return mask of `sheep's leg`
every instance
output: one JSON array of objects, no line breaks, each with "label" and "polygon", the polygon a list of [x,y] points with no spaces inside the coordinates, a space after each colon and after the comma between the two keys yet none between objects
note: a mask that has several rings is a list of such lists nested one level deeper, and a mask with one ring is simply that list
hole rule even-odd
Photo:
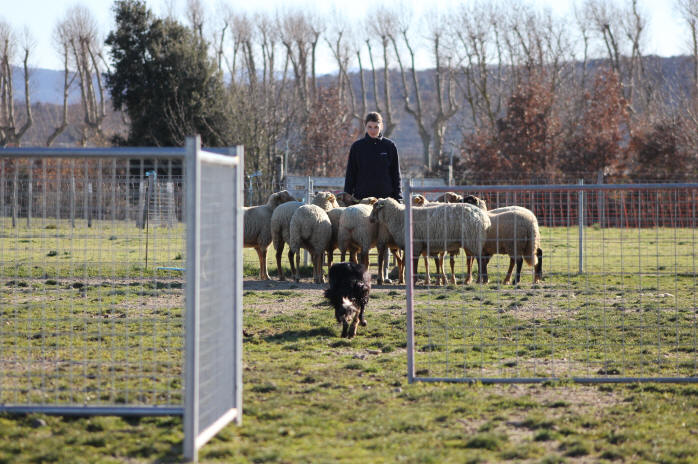
[{"label": "sheep's leg", "polygon": [[443,284],[445,284],[445,276],[443,276],[443,262],[441,253],[437,253],[437,254],[433,256],[434,261],[435,265],[437,278],[436,283],[437,287],[442,285],[442,276],[443,278]]},{"label": "sheep's leg", "polygon": [[382,285],[384,282],[385,273],[383,271],[383,266],[385,258],[383,250],[379,246],[378,251],[378,271],[377,284]]},{"label": "sheep's leg", "polygon": [[415,256],[413,256],[413,280],[415,284],[417,280],[417,271],[419,260],[419,255]]},{"label": "sheep's leg", "polygon": [[296,271],[296,269],[294,257],[295,255],[293,251],[289,249],[287,256],[290,264],[291,274],[292,277],[295,277]]},{"label": "sheep's leg", "polygon": [[403,284],[405,283],[404,279],[404,275],[405,265],[404,259],[399,250],[392,250],[393,254],[394,255],[397,262],[398,272],[398,282],[399,284]]},{"label": "sheep's leg", "polygon": [[299,282],[300,280],[300,253],[301,249],[299,248],[297,252],[294,252],[296,265],[295,266],[294,278],[295,282]]},{"label": "sheep's leg", "polygon": [[341,262],[345,262],[346,254],[346,250],[340,250],[341,258]]},{"label": "sheep's leg", "polygon": [[543,254],[542,249],[538,248],[536,252],[537,258],[538,258],[537,263],[534,269],[535,269],[534,276],[534,283],[538,283],[542,278],[542,264]]},{"label": "sheep's leg", "polygon": [[331,268],[333,261],[333,256],[334,250],[327,250],[327,263],[328,271],[330,267]]},{"label": "sheep's leg", "polygon": [[320,284],[324,283],[323,270],[323,253],[321,252],[319,253],[314,253],[313,259],[314,267],[314,282]]},{"label": "sheep's leg", "polygon": [[369,268],[369,250],[363,251],[362,249],[361,254],[361,265],[362,263],[367,271]]},{"label": "sheep's leg", "polygon": [[266,271],[266,254],[267,248],[255,247],[255,249],[258,255],[260,268],[259,272],[259,276],[260,280],[269,280],[269,277]]},{"label": "sheep's leg", "polygon": [[439,262],[438,266],[440,266],[436,269],[440,269],[440,285],[447,285],[447,281],[445,273],[444,263],[445,257],[445,252],[440,252],[438,258]]},{"label": "sheep's leg", "polygon": [[505,284],[509,284],[511,279],[511,275],[516,261],[513,257],[510,257],[510,261],[507,273],[502,283]]},{"label": "sheep's leg", "polygon": [[451,284],[456,285],[455,268],[455,255],[453,254],[449,254],[449,259],[451,271]]},{"label": "sheep's leg", "polygon": [[479,272],[478,278],[478,282],[485,284],[489,283],[487,267],[488,263],[492,256],[483,256],[479,258],[478,268]]},{"label": "sheep's leg", "polygon": [[[466,260],[467,270],[466,277],[464,283],[465,284],[470,284],[472,281],[472,265],[474,260],[474,256],[471,255],[466,253]],[[478,280],[479,282],[479,278],[478,276]]]},{"label": "sheep's leg", "polygon": [[353,263],[357,264],[359,263],[358,258],[358,251],[355,249],[351,249],[350,254],[350,261]]},{"label": "sheep's leg", "polygon": [[516,261],[516,272],[514,281],[514,285],[517,285],[520,281],[520,275],[523,261],[523,257],[519,256]]},{"label": "sheep's leg", "polygon": [[348,337],[349,325],[346,321],[343,321],[342,324],[343,324],[341,336],[342,338],[346,338]]},{"label": "sheep's leg", "polygon": [[275,257],[276,256],[277,269],[280,281],[286,281],[285,276],[282,267],[281,263],[283,251],[283,245],[276,249]]}]

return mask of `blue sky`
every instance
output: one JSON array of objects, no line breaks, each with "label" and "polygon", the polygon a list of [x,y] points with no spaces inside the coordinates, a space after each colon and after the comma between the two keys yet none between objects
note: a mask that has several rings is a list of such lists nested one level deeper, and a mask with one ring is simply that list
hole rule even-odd
[{"label": "blue sky", "polygon": [[[52,32],[57,21],[62,18],[70,7],[79,4],[86,6],[92,12],[104,36],[113,26],[111,7],[114,0],[3,0],[3,5],[0,11],[0,18],[9,23],[18,34],[26,27],[34,39],[36,46],[31,55],[30,66],[52,69],[61,69],[62,65],[52,39]],[[685,31],[678,14],[674,9],[672,0],[640,0],[640,6],[649,19],[648,39],[646,43],[645,53],[667,56],[688,53],[688,49]],[[367,0],[354,0],[350,2],[334,0],[258,0],[252,1],[226,0],[226,4],[249,11],[272,10],[282,7],[296,7],[326,11],[333,7],[350,18],[360,18],[379,3]],[[147,0],[149,7],[157,14],[162,14],[172,8],[179,13],[185,10],[186,0]],[[530,0],[526,3],[547,7],[557,14],[564,15],[571,14],[573,1],[555,0]],[[426,7],[424,1],[410,0],[401,3],[407,3],[418,14],[429,8],[447,9],[456,2],[452,0],[431,0]],[[203,0],[209,16],[213,18],[223,0]],[[321,62],[319,66],[321,72],[329,72],[334,69],[328,55]],[[384,5],[390,5],[390,0],[383,0]]]}]

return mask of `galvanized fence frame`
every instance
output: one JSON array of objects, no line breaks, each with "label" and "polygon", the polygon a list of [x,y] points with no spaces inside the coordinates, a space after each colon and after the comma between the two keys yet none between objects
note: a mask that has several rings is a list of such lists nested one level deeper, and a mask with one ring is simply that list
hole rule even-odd
[{"label": "galvanized fence frame", "polygon": [[[242,209],[244,194],[244,151],[241,146],[231,149],[202,151],[198,137],[188,139],[186,148],[13,148],[0,150],[0,159],[86,160],[98,160],[101,166],[102,160],[141,160],[141,169],[144,160],[186,160],[185,185],[187,197],[183,205],[166,204],[167,221],[172,221],[175,214],[186,217],[186,267],[162,268],[170,271],[186,273],[185,325],[185,354],[180,360],[184,371],[182,404],[105,404],[101,400],[92,405],[86,400],[77,405],[65,400],[44,403],[32,402],[0,403],[0,411],[12,413],[38,413],[68,415],[111,415],[130,416],[183,415],[185,432],[184,447],[185,459],[196,459],[198,449],[230,421],[241,422],[242,412]],[[226,234],[231,243],[228,264],[230,270],[225,287],[232,297],[222,300],[213,294],[211,304],[203,304],[200,291],[202,279],[207,277],[201,274],[201,245],[200,238],[201,220],[210,220],[212,213],[207,217],[201,215],[201,165],[217,166],[230,173],[228,190],[235,194],[224,203],[231,217]],[[87,224],[92,220],[92,198],[103,196],[101,187],[93,190],[91,185],[82,185],[84,195],[75,195],[75,179],[69,181],[67,195],[70,199],[68,216],[73,223],[79,218]],[[2,172],[0,190],[0,216],[11,215],[12,224],[18,224],[21,209],[18,190],[19,181],[16,168],[9,181]],[[213,369],[225,367],[227,374],[225,386],[212,388],[199,378],[202,356],[213,365]],[[214,420],[207,418],[208,423],[200,423],[199,414],[202,401],[209,405],[222,390],[227,390],[218,404],[220,415]],[[203,325],[201,320],[217,316],[216,311],[231,323],[220,325],[225,335],[211,340],[206,337],[206,331],[212,327]],[[28,224],[32,221],[33,169],[29,169],[26,206],[23,211]],[[127,204],[120,220],[133,220],[133,214],[142,216],[142,208],[130,208]],[[221,357],[210,357],[211,352],[219,352],[221,339],[225,339],[225,347],[230,354]],[[154,181],[141,176],[140,180],[132,177],[133,182]],[[101,186],[103,180],[101,168],[96,182]],[[62,204],[58,187],[56,205]],[[148,227],[148,215],[140,226]],[[66,181],[59,178],[57,185],[64,185]],[[115,203],[112,198],[111,208],[114,216]],[[109,202],[102,197],[95,203]],[[166,186],[168,196],[172,188]],[[57,211],[56,216],[61,218],[61,211]]]},{"label": "galvanized fence frame", "polygon": [[[510,195],[524,199],[533,192],[544,195],[551,192],[567,193],[568,206],[572,204],[570,194],[577,194],[577,211],[567,212],[567,219],[581,225],[576,241],[579,258],[576,274],[582,276],[589,272],[583,258],[594,251],[587,250],[585,231],[591,226],[604,229],[604,213],[608,208],[603,196],[619,192],[620,206],[636,208],[634,216],[627,215],[627,208],[622,208],[617,219],[621,221],[621,228],[626,224],[633,224],[632,230],[640,231],[642,227],[681,226],[692,230],[690,254],[687,258],[690,264],[684,272],[693,281],[693,297],[688,296],[688,308],[683,308],[690,319],[682,335],[689,340],[689,346],[683,347],[690,353],[688,370],[693,374],[674,376],[657,375],[635,376],[625,376],[611,370],[598,369],[597,375],[545,376],[512,377],[508,376],[482,376],[468,375],[464,364],[461,376],[431,376],[416,365],[415,306],[416,297],[415,274],[411,259],[406,259],[407,365],[408,382],[427,381],[502,383],[534,383],[563,380],[579,383],[616,383],[639,382],[698,383],[698,306],[696,302],[697,275],[696,266],[696,243],[695,230],[698,223],[697,207],[698,183],[674,184],[621,184],[584,185],[582,181],[576,185],[527,185],[507,186],[483,185],[430,188],[413,187],[406,179],[403,183],[403,191],[406,199],[410,199],[413,193],[428,193],[437,194],[449,191],[479,195],[488,194],[497,198],[501,195],[508,196],[503,204],[494,204],[490,209],[512,203]],[[413,207],[410,201],[405,201],[405,257],[413,256]],[[663,190],[678,190],[687,192],[682,199],[676,193],[672,198],[670,219],[662,219],[659,214]],[[650,199],[653,191],[656,205],[649,214],[643,213],[643,194],[648,192],[645,199]],[[597,205],[592,205],[584,198],[593,193],[597,194]],[[598,206],[595,217],[586,213]],[[641,251],[638,257],[638,268],[643,264]],[[526,201],[520,201],[518,205],[527,207]],[[636,271],[641,277],[644,272],[641,268]],[[505,291],[505,287],[497,287],[497,291]],[[592,221],[600,218],[600,223]],[[659,267],[659,255],[656,259]]]}]

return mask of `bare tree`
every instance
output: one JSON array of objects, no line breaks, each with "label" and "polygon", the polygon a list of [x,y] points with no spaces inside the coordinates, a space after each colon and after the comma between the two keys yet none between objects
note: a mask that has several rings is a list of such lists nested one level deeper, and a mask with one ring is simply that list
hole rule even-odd
[{"label": "bare tree", "polygon": [[393,113],[392,104],[390,72],[389,74],[390,62],[389,57],[391,45],[390,38],[390,34],[395,29],[392,17],[386,9],[380,9],[375,17],[366,18],[366,23],[372,34],[378,37],[382,51],[383,67],[383,86],[382,91],[383,103],[381,104],[379,98],[377,71],[375,65],[373,45],[373,40],[369,37],[365,41],[370,61],[373,81],[374,93],[374,97],[377,111],[382,114],[384,124],[383,133],[387,138],[391,135],[397,124]]},{"label": "bare tree", "polygon": [[62,105],[61,118],[48,137],[46,141],[46,146],[50,147],[61,133],[63,133],[68,126],[68,103],[70,88],[78,74],[70,72],[69,61],[71,55],[70,50],[70,41],[66,21],[60,21],[56,26],[54,30],[54,40],[62,58],[63,66],[63,101]]},{"label": "bare tree", "polygon": [[676,7],[685,23],[688,27],[689,39],[689,46],[692,58],[693,70],[692,69],[693,83],[693,87],[692,92],[694,101],[698,101],[698,1],[694,0],[676,0]]},{"label": "bare tree", "polygon": [[[455,41],[458,67],[461,78],[456,81],[469,108],[473,126],[476,129],[495,128],[497,118],[502,108],[501,90],[507,65],[504,51],[505,47],[504,38],[498,33],[502,28],[503,18],[495,8],[480,3],[470,5],[462,4],[456,11],[449,23],[451,34]],[[509,66],[510,71],[515,66]]]},{"label": "bare tree", "polygon": [[[607,0],[587,0],[583,7],[587,20],[592,26],[597,38],[603,43],[613,70],[620,75],[624,96],[630,105],[633,112],[637,112],[636,101],[634,94],[636,89],[645,76],[642,48],[646,31],[646,20],[639,8],[637,0],[626,0],[626,7],[619,7]],[[653,89],[649,85],[645,90],[645,102],[649,101]]]},{"label": "bare tree", "polygon": [[[299,11],[285,13],[279,19],[279,26],[281,33],[281,41],[286,49],[287,54],[292,65],[298,97],[301,101],[305,102],[306,112],[310,111],[310,105],[317,91],[316,70],[316,51],[323,29],[320,20],[316,17],[305,14]],[[310,82],[307,81],[310,76]]]},{"label": "bare tree", "polygon": [[28,65],[29,56],[33,46],[33,42],[29,33],[25,31],[21,45],[24,80],[24,99],[26,114],[26,118],[23,124],[19,127],[16,118],[14,90],[13,65],[18,45],[16,37],[9,23],[0,20],[0,147],[11,145],[19,146],[22,138],[33,123],[31,107],[29,83],[30,75]]},{"label": "bare tree", "polygon": [[[444,41],[446,37],[442,25],[445,21],[444,17],[432,16],[427,25],[427,41],[435,68],[433,73],[435,93],[432,104],[427,108],[420,87],[416,62],[416,53],[417,47],[410,35],[410,11],[403,10],[401,16],[394,12],[386,12],[382,14],[387,18],[386,25],[394,25],[392,29],[386,27],[399,65],[403,92],[403,100],[405,111],[413,117],[417,125],[423,148],[423,161],[428,173],[432,172],[441,158],[443,150],[444,137],[448,121],[455,115],[459,108],[455,101],[453,68],[451,55],[445,53]],[[404,65],[399,41],[407,51],[408,66]]]},{"label": "bare tree", "polygon": [[97,136],[97,142],[102,141],[104,137],[102,126],[106,113],[103,80],[103,71],[106,67],[101,45],[102,41],[98,33],[96,22],[90,11],[82,6],[76,6],[68,10],[65,18],[59,27],[63,31],[64,39],[69,44],[70,58],[70,64],[77,77],[77,81],[80,91],[81,104],[83,112],[83,123],[81,127],[81,144],[85,146],[93,134]]},{"label": "bare tree", "polygon": [[204,7],[201,0],[187,0],[186,16],[192,28],[200,38],[203,38],[203,27],[205,20],[205,14]]}]

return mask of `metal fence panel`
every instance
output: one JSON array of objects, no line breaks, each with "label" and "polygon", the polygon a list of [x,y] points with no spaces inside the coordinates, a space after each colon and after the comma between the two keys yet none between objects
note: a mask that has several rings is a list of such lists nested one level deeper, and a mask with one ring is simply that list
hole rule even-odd
[{"label": "metal fence panel", "polygon": [[188,173],[198,179],[206,179],[206,182],[191,182],[188,191],[188,204],[194,205],[189,214],[188,253],[193,264],[187,270],[188,305],[187,336],[187,404],[185,412],[185,435],[184,454],[187,459],[196,459],[198,449],[231,420],[241,421],[242,405],[242,378],[241,373],[242,339],[242,263],[243,147],[238,147],[236,158],[201,152],[198,140],[191,140],[187,150],[196,154],[188,159]]},{"label": "metal fence panel", "polygon": [[[240,421],[241,414],[242,162],[242,147],[234,157],[192,150],[190,157],[183,148],[52,149],[32,148],[0,150],[0,411],[92,415],[134,415],[185,414],[185,410],[197,409],[196,436],[189,441],[189,427],[184,442],[200,446],[231,418]],[[192,226],[187,214],[200,219],[195,261],[190,244]],[[186,375],[197,372],[196,384],[185,378],[185,335],[196,336],[196,352],[188,341]],[[199,176],[194,180],[182,165],[185,159],[199,160]],[[198,208],[183,194],[185,188],[202,193]],[[185,302],[185,278],[198,277],[196,288],[189,286]],[[198,392],[189,404],[189,392]]]},{"label": "metal fence panel", "polygon": [[183,296],[181,274],[157,270],[184,266],[184,224],[175,222],[171,228],[152,223],[147,229],[136,226],[138,190],[145,173],[143,158],[147,154],[151,169],[162,170],[162,180],[181,189],[181,178],[167,175],[173,164],[181,165],[182,151],[133,151],[17,149],[0,151],[0,201],[0,217],[0,408],[4,410],[58,412],[139,414],[146,410],[153,414],[182,413]]},{"label": "metal fence panel", "polygon": [[[524,263],[521,281],[517,286],[500,283],[509,266],[510,256],[496,254],[489,263],[490,284],[464,284],[467,262],[462,252],[456,258],[457,285],[439,288],[407,264],[408,372],[410,380],[472,382],[537,382],[560,379],[581,382],[627,382],[631,381],[698,382],[698,330],[696,254],[696,198],[698,184],[497,186],[451,187],[439,189],[412,188],[405,184],[406,193],[454,191],[486,198],[489,209],[517,204],[532,210],[538,219],[543,253],[543,281],[533,285],[533,269]],[[407,234],[420,225],[409,217],[416,207],[406,207]],[[406,235],[408,250],[413,241]]]}]

